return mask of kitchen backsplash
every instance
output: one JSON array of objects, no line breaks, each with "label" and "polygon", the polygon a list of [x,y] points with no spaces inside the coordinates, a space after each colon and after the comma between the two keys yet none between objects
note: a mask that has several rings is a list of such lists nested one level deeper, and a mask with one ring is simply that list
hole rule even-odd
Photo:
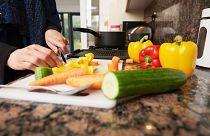
[{"label": "kitchen backsplash", "polygon": [[[155,44],[160,44],[164,42],[172,42],[174,37],[174,35],[179,34],[183,36],[185,41],[186,40],[191,40],[195,42],[196,42],[199,29],[201,13],[202,13],[202,9],[209,8],[210,8],[210,0],[153,0],[153,2],[146,8],[144,12],[145,20],[153,27],[154,31],[153,30],[154,38],[153,40]],[[151,18],[151,17],[154,12],[158,13],[157,14],[157,18],[153,22]]]}]

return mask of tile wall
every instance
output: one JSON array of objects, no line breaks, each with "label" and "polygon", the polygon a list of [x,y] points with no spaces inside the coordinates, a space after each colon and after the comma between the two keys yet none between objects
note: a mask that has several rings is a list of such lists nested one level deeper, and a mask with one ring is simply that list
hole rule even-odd
[{"label": "tile wall", "polygon": [[[191,40],[195,42],[196,42],[197,37],[199,29],[201,13],[202,13],[202,9],[206,8],[210,8],[210,0],[153,0],[153,2],[146,8],[144,12],[145,20],[151,25],[154,30],[154,37],[153,42],[154,40],[155,44],[160,44],[164,42],[172,42],[173,40],[174,35],[179,34],[183,36],[184,40]],[[151,16],[155,11],[157,13],[157,17],[154,22],[153,20],[152,22]]]}]

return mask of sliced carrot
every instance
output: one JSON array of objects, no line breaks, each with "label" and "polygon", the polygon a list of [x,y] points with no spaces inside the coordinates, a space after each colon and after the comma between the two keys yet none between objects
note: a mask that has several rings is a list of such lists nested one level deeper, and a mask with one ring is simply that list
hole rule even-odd
[{"label": "sliced carrot", "polygon": [[114,63],[119,63],[120,62],[120,58],[116,56],[113,56],[112,61]]},{"label": "sliced carrot", "polygon": [[66,84],[74,87],[80,87],[91,84],[91,87],[89,88],[94,89],[101,89],[102,82],[104,75],[105,74],[94,74],[90,75],[86,75],[75,77],[70,77],[66,80]]},{"label": "sliced carrot", "polygon": [[126,64],[133,64],[133,59],[126,59]]},{"label": "sliced carrot", "polygon": [[111,62],[113,63],[109,63],[107,64],[108,68],[108,71],[118,71],[118,63],[115,63]]},{"label": "sliced carrot", "polygon": [[62,73],[59,73],[47,76],[41,79],[31,82],[30,85],[35,86],[44,86],[56,84],[60,84],[65,83],[67,78],[71,77],[84,75],[86,74],[86,70],[84,68],[80,68],[78,69],[74,69],[70,71]]},{"label": "sliced carrot", "polygon": [[98,61],[90,61],[89,64],[89,66],[98,66],[99,65]]}]

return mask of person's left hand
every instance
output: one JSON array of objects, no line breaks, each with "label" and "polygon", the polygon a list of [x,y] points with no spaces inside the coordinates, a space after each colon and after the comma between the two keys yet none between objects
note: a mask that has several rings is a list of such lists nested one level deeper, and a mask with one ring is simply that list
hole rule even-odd
[{"label": "person's left hand", "polygon": [[57,47],[60,47],[62,49],[63,53],[68,53],[67,44],[68,46],[69,41],[59,32],[55,30],[51,29],[50,29],[46,31],[45,34],[45,39],[48,46],[56,53],[58,53],[58,51]]}]

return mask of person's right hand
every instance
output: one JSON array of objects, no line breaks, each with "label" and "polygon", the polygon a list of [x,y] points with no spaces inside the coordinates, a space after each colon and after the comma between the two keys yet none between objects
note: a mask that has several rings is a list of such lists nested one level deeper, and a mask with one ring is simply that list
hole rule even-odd
[{"label": "person's right hand", "polygon": [[7,65],[11,68],[15,70],[33,70],[33,72],[35,68],[39,66],[48,67],[54,67],[62,64],[62,63],[57,56],[53,51],[49,49],[36,44],[34,44],[27,47],[20,49],[18,49],[11,53],[7,61]]}]

